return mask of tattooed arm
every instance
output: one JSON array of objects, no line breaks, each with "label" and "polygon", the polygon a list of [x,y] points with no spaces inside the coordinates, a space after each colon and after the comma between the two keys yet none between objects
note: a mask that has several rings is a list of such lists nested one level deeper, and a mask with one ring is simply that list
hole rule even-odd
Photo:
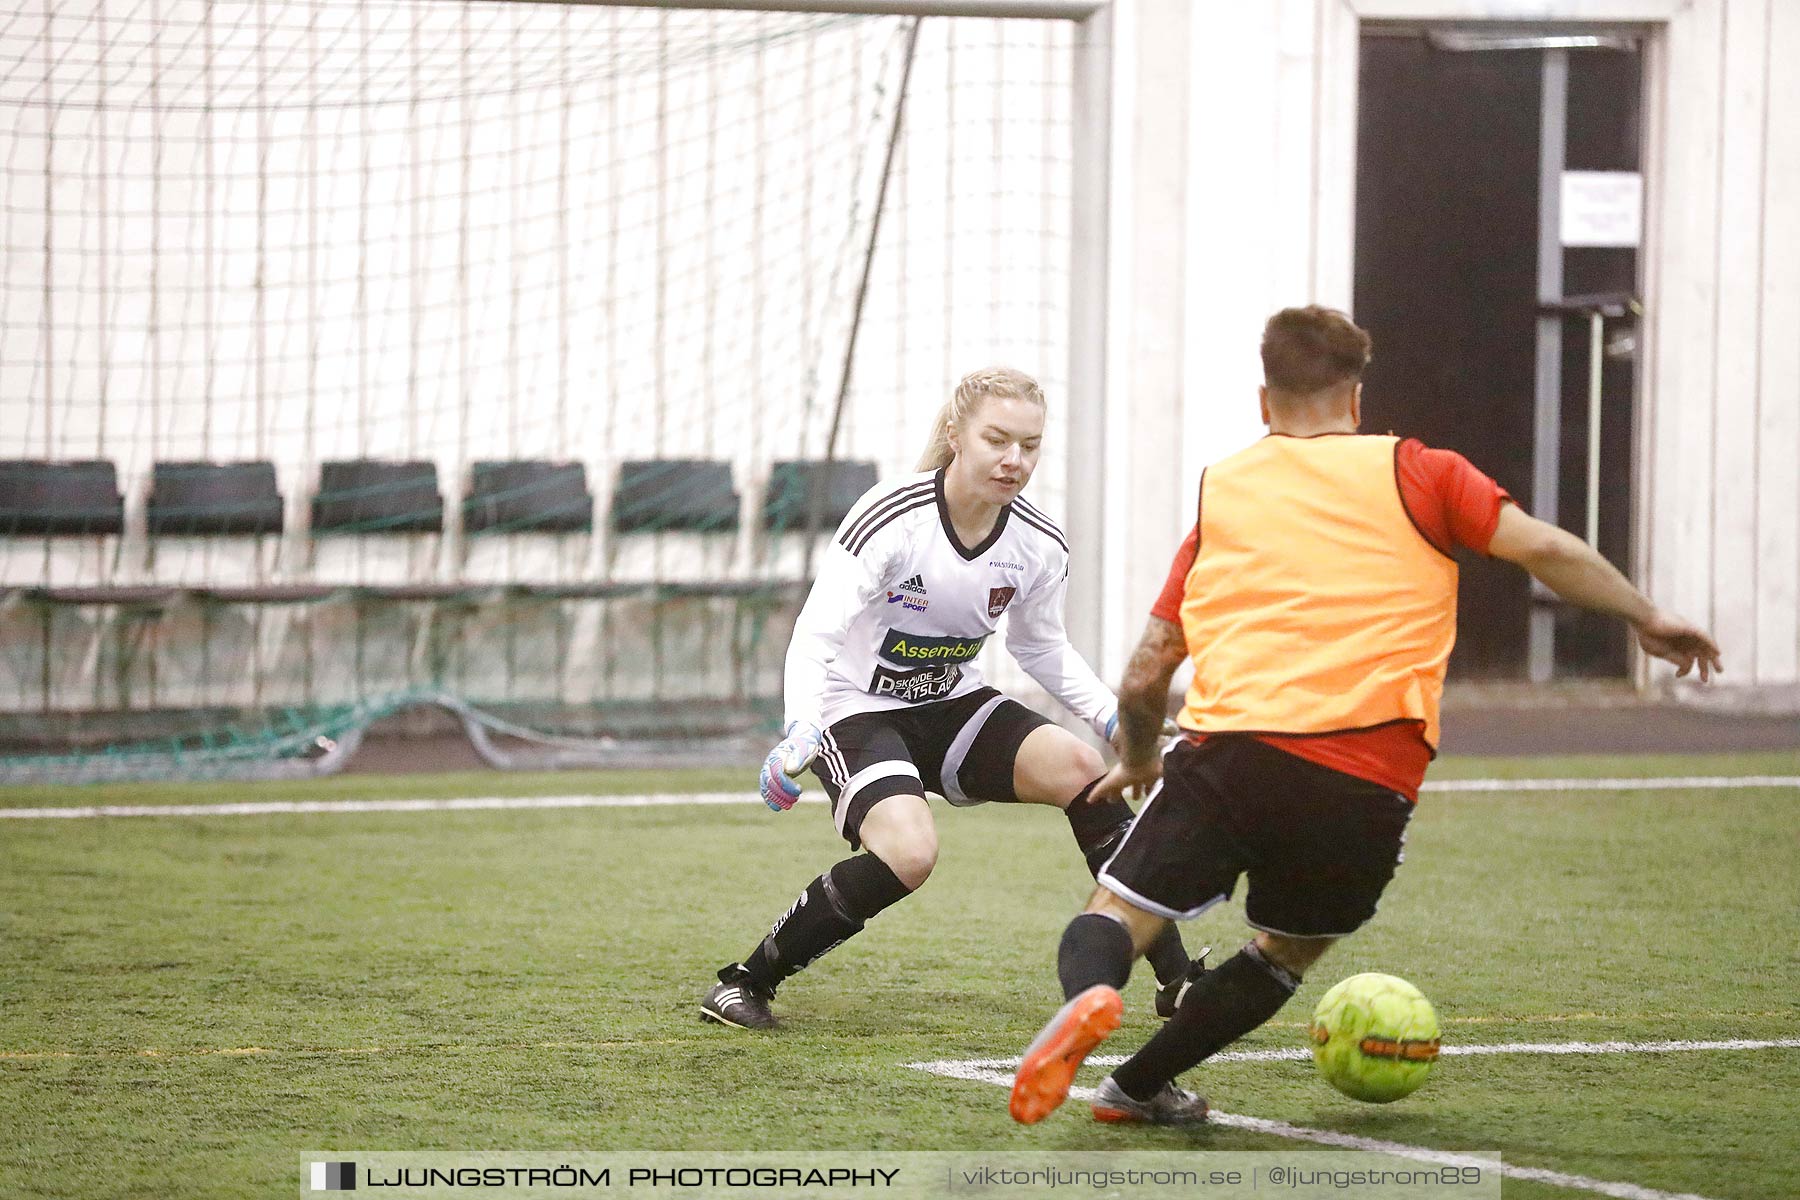
[{"label": "tattooed arm", "polygon": [[1161,761],[1158,749],[1164,721],[1169,685],[1176,670],[1188,654],[1181,626],[1153,615],[1128,664],[1118,697],[1120,722],[1116,746],[1121,759],[1093,789],[1089,800],[1125,794],[1126,790],[1147,788],[1161,777]]}]

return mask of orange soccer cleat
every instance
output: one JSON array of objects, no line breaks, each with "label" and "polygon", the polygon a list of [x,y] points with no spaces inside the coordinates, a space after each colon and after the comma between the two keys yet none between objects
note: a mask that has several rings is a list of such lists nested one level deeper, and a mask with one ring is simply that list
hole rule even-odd
[{"label": "orange soccer cleat", "polygon": [[1124,1005],[1117,989],[1103,984],[1086,989],[1063,1006],[1027,1048],[1014,1082],[1008,1109],[1015,1120],[1026,1125],[1040,1122],[1065,1101],[1078,1066],[1119,1026]]}]

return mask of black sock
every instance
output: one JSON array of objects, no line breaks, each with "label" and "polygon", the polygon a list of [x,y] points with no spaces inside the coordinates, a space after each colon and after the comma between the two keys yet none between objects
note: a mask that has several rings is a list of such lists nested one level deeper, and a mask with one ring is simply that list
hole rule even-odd
[{"label": "black sock", "polygon": [[1159,985],[1167,985],[1184,978],[1191,963],[1178,929],[1174,922],[1168,922],[1146,950],[1144,957],[1151,967]]},{"label": "black sock", "polygon": [[1252,942],[1239,953],[1195,982],[1173,1017],[1127,1062],[1113,1072],[1113,1080],[1133,1099],[1146,1100],[1181,1073],[1272,1018],[1296,989],[1299,979],[1263,955]]},{"label": "black sock", "polygon": [[[771,993],[783,981],[860,931],[867,920],[909,894],[909,890],[882,860],[866,852],[841,861],[812,881],[743,964],[753,982]],[[732,968],[721,972],[722,980]]]},{"label": "black sock", "polygon": [[[1096,877],[1128,833],[1134,818],[1132,811],[1122,798],[1114,797],[1096,804],[1087,801],[1096,780],[1081,791],[1065,810],[1073,833],[1091,873]],[[1147,949],[1144,957],[1151,967],[1159,984],[1166,985],[1185,977],[1190,962],[1177,927],[1171,922]]]},{"label": "black sock", "polygon": [[1066,928],[1059,948],[1058,975],[1066,999],[1070,999],[1092,986],[1106,984],[1122,989],[1129,978],[1133,957],[1131,936],[1123,925],[1109,917],[1098,913],[1086,913],[1076,917]]},{"label": "black sock", "polygon": [[873,853],[864,853],[836,863],[826,875],[828,883],[851,914],[861,921],[867,921],[908,895],[912,889],[902,882],[887,864]]}]

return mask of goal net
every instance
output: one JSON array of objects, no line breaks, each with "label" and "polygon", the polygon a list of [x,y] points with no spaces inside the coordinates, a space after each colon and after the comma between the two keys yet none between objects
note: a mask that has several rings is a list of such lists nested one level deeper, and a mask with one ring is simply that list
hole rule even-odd
[{"label": "goal net", "polygon": [[507,2],[284,0],[23,0],[0,23],[0,173],[6,255],[0,315],[0,779],[326,771],[371,723],[427,700],[544,761],[569,761],[647,735],[761,733],[779,713],[780,657],[809,560],[808,508],[779,464],[832,461],[840,482],[911,470],[937,406],[968,369],[1000,362],[1037,374],[1052,398],[1049,450],[1031,499],[1061,512],[1068,356],[1071,28],[1059,22],[924,19],[848,16],[706,12]]}]

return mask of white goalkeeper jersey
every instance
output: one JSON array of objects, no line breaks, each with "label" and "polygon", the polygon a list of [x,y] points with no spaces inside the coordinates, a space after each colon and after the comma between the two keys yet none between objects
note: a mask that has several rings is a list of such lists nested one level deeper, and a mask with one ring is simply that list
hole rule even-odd
[{"label": "white goalkeeper jersey", "polygon": [[853,714],[958,698],[984,685],[975,656],[1006,617],[1005,647],[1029,675],[1102,736],[1116,711],[1116,697],[1068,642],[1063,619],[1069,560],[1066,538],[1054,523],[1020,497],[1003,508],[990,535],[978,546],[964,547],[956,536],[946,505],[942,470],[885,481],[861,497],[836,531],[795,628],[785,662],[786,718],[824,727]]}]

